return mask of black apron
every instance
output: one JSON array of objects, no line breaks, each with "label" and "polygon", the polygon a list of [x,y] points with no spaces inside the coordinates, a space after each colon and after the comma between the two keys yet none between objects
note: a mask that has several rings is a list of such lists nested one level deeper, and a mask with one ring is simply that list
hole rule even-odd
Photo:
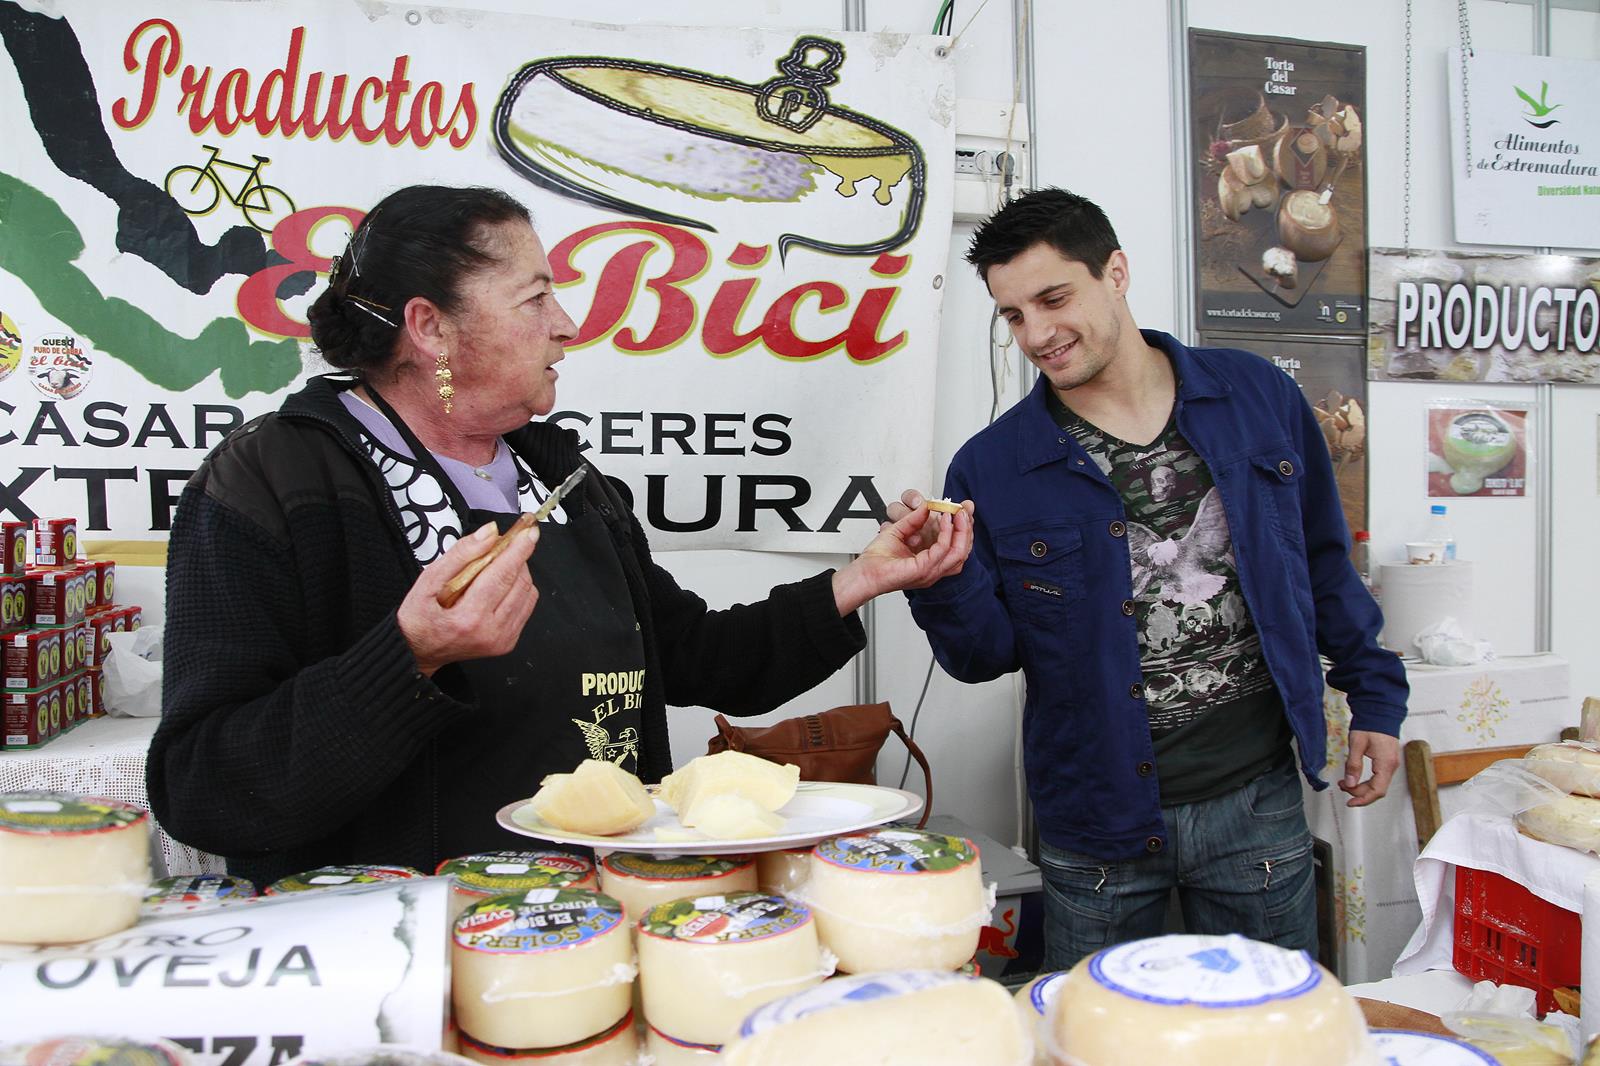
[{"label": "black apron", "polygon": [[[478,707],[458,728],[471,735],[447,734],[436,741],[432,752],[438,860],[489,849],[525,846],[528,840],[497,827],[494,813],[510,802],[533,795],[545,775],[570,771],[586,758],[606,759],[633,773],[639,773],[645,660],[642,638],[625,577],[604,521],[595,507],[585,505],[581,488],[561,502],[568,521],[541,523],[539,542],[528,564],[540,597],[513,650],[505,656],[454,663],[442,669],[436,679],[452,695]],[[418,466],[438,482],[468,533],[491,520],[502,533],[519,517],[514,513],[472,509],[436,459],[369,384],[368,393],[409,447]]]}]

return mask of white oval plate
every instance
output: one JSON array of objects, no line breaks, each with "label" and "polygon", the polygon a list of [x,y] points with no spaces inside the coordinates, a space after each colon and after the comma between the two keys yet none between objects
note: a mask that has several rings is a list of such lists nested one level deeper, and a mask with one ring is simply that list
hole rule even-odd
[{"label": "white oval plate", "polygon": [[657,797],[657,813],[631,833],[603,836],[559,830],[540,819],[527,799],[509,804],[497,813],[498,824],[512,832],[550,842],[583,845],[603,851],[638,851],[656,853],[721,854],[751,853],[811,846],[821,840],[916,815],[925,803],[916,793],[889,787],[848,783],[800,781],[794,798],[776,812],[786,820],[781,834],[765,837],[733,840],[714,838],[681,825],[675,812]]}]

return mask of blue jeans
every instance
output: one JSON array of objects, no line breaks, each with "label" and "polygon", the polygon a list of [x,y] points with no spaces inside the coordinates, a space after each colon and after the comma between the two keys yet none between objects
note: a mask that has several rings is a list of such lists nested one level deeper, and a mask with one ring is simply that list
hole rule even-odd
[{"label": "blue jeans", "polygon": [[1168,834],[1166,847],[1155,855],[1129,860],[1104,860],[1040,844],[1040,861],[1044,882],[1045,948],[1044,971],[1065,970],[1087,955],[1114,944],[1163,934],[1170,890],[1177,888],[1186,932],[1201,934],[1235,933],[1290,949],[1316,952],[1316,905],[1313,878],[1312,840],[1305,819],[1298,773],[1292,760],[1228,794],[1195,803],[1162,807]]}]

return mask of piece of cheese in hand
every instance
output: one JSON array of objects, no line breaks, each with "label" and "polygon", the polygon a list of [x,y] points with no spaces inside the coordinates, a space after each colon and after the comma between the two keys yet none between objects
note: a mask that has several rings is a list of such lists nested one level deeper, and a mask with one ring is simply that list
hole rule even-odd
[{"label": "piece of cheese in hand", "polygon": [[1600,749],[1577,742],[1565,742],[1535,746],[1524,757],[1524,768],[1550,782],[1565,792],[1593,797],[1600,797]]},{"label": "piece of cheese in hand", "polygon": [[696,856],[690,855],[662,856],[625,852],[612,852],[602,857],[599,875],[600,890],[622,903],[631,928],[656,905],[681,898],[754,891],[757,886],[755,861],[747,856]]},{"label": "piece of cheese in hand", "polygon": [[1538,840],[1600,855],[1600,800],[1580,795],[1568,795],[1517,813],[1513,818],[1517,828],[1526,835]]},{"label": "piece of cheese in hand", "polygon": [[763,808],[745,796],[729,793],[704,797],[692,804],[686,812],[680,814],[680,820],[686,825],[697,829],[711,838],[721,840],[740,840],[776,836],[782,832],[785,824],[784,818]]},{"label": "piece of cheese in hand", "polygon": [[496,896],[476,903],[455,921],[452,949],[452,994],[456,1019],[462,1034],[489,1046],[523,1049],[560,1047],[607,1031],[629,1012],[631,995],[631,944],[620,903],[604,894],[582,889],[537,889],[524,894]]},{"label": "piece of cheese in hand", "polygon": [[[808,991],[773,1002],[752,1013],[741,1026],[738,1039],[723,1048],[724,1066],[878,1066],[885,1063],[914,1063],[918,1066],[1025,1066],[1033,1060],[1033,1042],[1006,990],[992,980],[924,971],[867,974],[836,978]],[[1157,1062],[1188,1063],[1188,1059],[1176,1058]]]},{"label": "piece of cheese in hand", "polygon": [[778,896],[748,892],[682,899],[657,905],[642,917],[638,931],[638,956],[644,1013],[651,1025],[679,1040],[702,1044],[722,1044],[733,1037],[745,1016],[763,1004],[819,983],[823,978],[820,947],[812,915],[804,906]]},{"label": "piece of cheese in hand", "polygon": [[114,801],[47,792],[0,794],[0,942],[33,944],[74,943],[99,938],[128,928],[137,922],[149,881],[149,816],[143,809]]},{"label": "piece of cheese in hand", "polygon": [[591,759],[583,761],[571,774],[553,774],[544,778],[539,791],[529,801],[538,817],[554,828],[569,832],[608,836],[630,832],[655,814],[655,805],[640,779],[608,761]]},{"label": "piece of cheese in hand", "polygon": [[851,973],[904,969],[956,970],[971,960],[990,909],[976,847],[967,839],[908,829],[883,829],[824,840],[812,852],[809,878],[799,894],[815,911],[823,943],[839,958],[839,969]]},{"label": "piece of cheese in hand", "polygon": [[963,509],[961,504],[947,499],[925,499],[926,507],[931,511],[953,514],[959,513]]},{"label": "piece of cheese in hand", "polygon": [[712,796],[734,794],[745,797],[765,811],[776,811],[792,799],[798,785],[799,768],[791,764],[778,764],[741,752],[729,750],[710,755],[697,757],[684,767],[663,779],[660,790],[661,799],[676,811],[684,825],[693,827],[692,812],[698,803]]},{"label": "piece of cheese in hand", "polygon": [[1279,1066],[1379,1066],[1361,1013],[1352,997],[1308,955],[1236,936],[1182,935],[1134,941],[1103,950],[1074,967],[1063,982],[1047,1017],[1047,1035],[1053,1060],[1083,1066],[1125,1066],[1149,1063],[1182,1063],[1186,1066],[1238,1066],[1245,1063]]}]

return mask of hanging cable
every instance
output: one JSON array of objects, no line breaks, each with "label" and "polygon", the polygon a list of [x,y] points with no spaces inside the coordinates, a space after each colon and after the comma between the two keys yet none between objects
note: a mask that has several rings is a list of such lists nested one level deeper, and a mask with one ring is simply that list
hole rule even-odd
[{"label": "hanging cable", "polygon": [[1471,42],[1470,19],[1467,0],[1458,0],[1458,31],[1460,43],[1461,61],[1462,121],[1464,135],[1466,176],[1469,180],[1472,176],[1472,128],[1470,106],[1469,79],[1469,59],[1476,56]]},{"label": "hanging cable", "polygon": [[1410,238],[1412,198],[1412,171],[1413,69],[1413,0],[1405,0],[1404,55],[1404,154],[1403,177],[1404,184],[1403,203],[1403,248],[1409,255],[1411,244]]}]

